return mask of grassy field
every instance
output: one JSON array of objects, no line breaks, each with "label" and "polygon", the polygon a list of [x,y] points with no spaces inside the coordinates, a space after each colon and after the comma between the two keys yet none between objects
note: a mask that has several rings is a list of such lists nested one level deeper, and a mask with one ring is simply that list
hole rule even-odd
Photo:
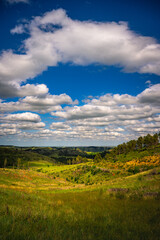
[{"label": "grassy field", "polygon": [[[160,146],[158,146],[116,155],[108,152],[103,158],[97,157],[78,164],[65,165],[38,153],[27,153],[19,148],[18,150],[5,148],[1,149],[2,156],[1,160],[0,177],[0,240],[77,240],[159,240],[160,232]],[[40,153],[45,151],[45,149],[39,149]]]},{"label": "grassy field", "polygon": [[7,239],[65,239],[111,239],[115,240],[124,239],[146,239],[150,240],[152,239],[159,240],[159,216],[160,212],[158,200],[148,199],[143,200],[138,198],[133,200],[126,198],[121,199],[121,197],[109,197],[104,191],[83,192],[49,193],[45,192],[33,193],[29,193],[11,190],[3,190],[1,192],[0,231],[0,239]]},{"label": "grassy field", "polygon": [[[86,240],[91,239],[124,240],[128,239],[137,240],[141,239],[148,240],[159,240],[160,215],[160,187],[159,183],[160,177],[160,168],[156,168],[136,174],[126,176],[125,173],[116,175],[113,168],[108,172],[104,169],[100,169],[94,166],[92,162],[73,165],[68,165],[56,166],[49,162],[45,161],[37,161],[29,163],[29,169],[12,169],[6,168],[0,169],[0,237],[1,240],[19,239],[60,240],[82,239]],[[85,182],[88,178],[91,179],[89,183]],[[77,182],[78,173],[80,176]]]}]

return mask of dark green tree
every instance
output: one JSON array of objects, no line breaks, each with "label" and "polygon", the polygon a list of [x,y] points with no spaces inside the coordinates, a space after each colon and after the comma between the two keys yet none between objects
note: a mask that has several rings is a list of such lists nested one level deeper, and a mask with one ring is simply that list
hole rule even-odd
[{"label": "dark green tree", "polygon": [[137,149],[142,149],[143,147],[143,138],[140,136],[137,141],[136,146],[137,144]]},{"label": "dark green tree", "polygon": [[101,155],[102,154],[98,153],[95,155],[94,162],[96,163],[100,162],[102,159]]}]

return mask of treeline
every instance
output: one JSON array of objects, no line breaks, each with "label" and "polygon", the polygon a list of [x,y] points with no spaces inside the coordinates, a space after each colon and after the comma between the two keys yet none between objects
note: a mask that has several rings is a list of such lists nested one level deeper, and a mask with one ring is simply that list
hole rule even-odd
[{"label": "treeline", "polygon": [[24,151],[28,152],[32,152],[37,153],[42,155],[47,156],[51,158],[57,162],[59,164],[75,164],[83,162],[86,162],[87,157],[88,158],[93,159],[95,155],[96,154],[89,154],[86,152],[77,147],[34,147],[30,148],[25,148]]},{"label": "treeline", "polygon": [[76,164],[88,162],[88,159],[85,157],[79,156],[79,154],[76,158],[70,159],[67,161],[67,164],[71,165],[72,164]]},{"label": "treeline", "polygon": [[39,153],[28,152],[12,147],[0,147],[0,167],[11,167],[9,166],[19,167],[19,165],[22,165],[30,161],[34,161],[41,160],[50,161],[54,162],[54,160],[46,156],[38,154]]},{"label": "treeline", "polygon": [[[88,155],[87,152],[84,151],[78,148],[74,147],[43,147],[36,148],[38,147],[32,147],[34,148],[29,148],[23,149],[26,151],[38,153],[42,155],[48,156],[52,158],[56,158],[63,159],[63,157],[67,157],[65,158],[72,157],[77,157],[78,155],[82,157],[88,157],[92,158],[92,154]],[[94,158],[94,155],[93,156]]]},{"label": "treeline", "polygon": [[117,160],[121,154],[123,154],[127,155],[127,154],[132,152],[137,151],[137,155],[139,151],[142,152],[147,150],[148,151],[154,147],[158,146],[159,144],[160,136],[160,132],[158,135],[157,133],[153,135],[148,134],[145,136],[141,136],[136,140],[132,140],[126,143],[120,144],[116,147],[115,147],[111,150],[107,152],[97,153],[94,158],[94,162],[97,163],[103,161],[101,160],[106,160],[117,161]]},{"label": "treeline", "polygon": [[147,148],[146,149],[159,144],[159,142],[160,132],[159,134],[155,133],[153,136],[149,134],[147,134],[147,135],[143,137],[141,136],[136,140],[132,140],[126,143],[121,144],[116,147],[112,150],[112,153],[116,154],[116,155],[130,152],[136,150],[142,150],[143,148]]}]

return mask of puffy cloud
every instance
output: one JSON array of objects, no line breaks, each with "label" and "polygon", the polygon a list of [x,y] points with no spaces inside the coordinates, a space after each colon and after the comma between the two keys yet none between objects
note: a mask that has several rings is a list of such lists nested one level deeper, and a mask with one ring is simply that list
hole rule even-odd
[{"label": "puffy cloud", "polygon": [[[28,54],[14,54],[12,50],[8,50],[10,51],[4,51],[0,57],[0,82],[7,84],[15,84],[23,82],[27,81],[25,80],[27,79],[34,78],[35,76],[41,72],[46,69],[46,65],[44,65],[38,58],[33,59],[32,55]],[[16,72],[15,70],[16,68]]]},{"label": "puffy cloud", "polygon": [[55,113],[50,113],[54,116],[60,117],[68,119],[80,119],[91,118],[100,116],[104,116],[108,115],[111,111],[112,110],[108,107],[104,106],[97,106],[87,104],[87,105],[82,106],[78,106],[70,107],[66,108],[66,111],[59,111]]},{"label": "puffy cloud", "polygon": [[0,124],[0,128],[3,129],[14,129],[29,130],[35,130],[40,129],[45,127],[45,123],[41,122],[34,122],[30,121],[32,122],[20,122],[16,123],[16,122],[12,124],[13,123],[8,123]]},{"label": "puffy cloud", "polygon": [[[44,54],[41,50],[41,47],[46,50],[50,50],[50,54],[48,55],[48,59],[52,58],[54,53],[58,63],[59,61],[64,62],[72,62],[79,65],[86,65],[94,63],[98,63],[108,65],[118,65],[124,68],[128,72],[134,72],[147,73],[145,72],[160,74],[159,68],[160,64],[160,46],[156,41],[156,40],[150,37],[145,37],[138,35],[129,29],[127,23],[123,22],[115,23],[117,22],[110,22],[102,23],[87,21],[89,22],[74,21],[68,17],[63,9],[59,9],[44,14],[44,17],[36,17],[29,26],[31,34],[30,38],[26,39],[25,44],[28,53],[30,53],[33,57],[40,56]],[[59,26],[58,31],[55,27]]]},{"label": "puffy cloud", "polygon": [[[28,28],[30,36],[23,42],[23,54],[17,54],[10,50],[3,52],[0,57],[0,84],[19,84],[33,78],[45,70],[50,66],[56,66],[59,62],[68,63],[66,62],[82,65],[94,64],[115,65],[121,67],[127,72],[154,73],[160,75],[160,44],[158,44],[154,38],[141,36],[137,34],[129,29],[127,23],[121,22],[98,22],[73,20],[67,16],[65,11],[62,8],[45,13],[42,17],[38,16],[36,17],[28,24]],[[24,31],[22,23],[10,31],[13,33],[19,33]],[[26,22],[24,27],[26,28]]]},{"label": "puffy cloud", "polygon": [[146,89],[138,95],[134,97],[130,95],[126,94],[121,95],[117,94],[114,95],[108,94],[95,99],[88,99],[88,102],[82,106],[67,107],[60,111],[50,113],[54,116],[70,120],[74,120],[92,118],[90,119],[97,118],[108,117],[112,119],[123,120],[135,120],[148,118],[160,113],[160,84],[156,84]]},{"label": "puffy cloud", "polygon": [[[102,96],[90,99],[87,100],[82,106],[78,106],[66,107],[60,111],[52,112],[52,116],[60,117],[58,118],[62,119],[63,117],[63,122],[52,123],[53,129],[57,129],[56,126],[64,126],[60,128],[59,136],[65,136],[65,138],[88,139],[100,139],[104,141],[116,139],[122,140],[126,141],[136,137],[150,133],[152,134],[160,130],[160,110],[159,99],[160,93],[159,84],[155,85],[151,86],[138,95],[137,96],[133,96],[126,94],[121,95],[117,94],[112,95],[110,94],[106,94]],[[144,102],[144,96],[146,100]]]},{"label": "puffy cloud", "polygon": [[28,84],[21,86],[18,84],[13,84],[15,85],[9,84],[5,84],[1,83],[0,94],[0,96],[5,98],[8,97],[17,97],[32,96],[36,96],[43,95],[48,93],[48,89],[46,85],[44,84],[38,84],[36,85],[32,84]]},{"label": "puffy cloud", "polygon": [[20,131],[16,129],[7,128],[3,128],[1,129],[0,127],[0,136],[6,136],[11,135],[20,134]]},{"label": "puffy cloud", "polygon": [[36,86],[34,89],[34,85],[30,89],[30,84],[28,87],[24,87],[27,85],[25,85],[21,92],[22,93],[27,93],[27,91],[30,95],[32,92],[32,96],[28,96],[24,98],[20,99],[16,102],[9,102],[1,101],[0,104],[0,111],[2,112],[6,112],[25,111],[37,111],[43,113],[45,113],[53,111],[57,111],[62,110],[62,107],[59,105],[66,104],[77,104],[77,101],[72,101],[72,100],[69,95],[65,94],[55,95],[45,94],[44,96],[42,93],[48,90],[47,89],[47,88],[40,85],[41,87],[37,88],[37,95],[38,93],[43,95],[35,96],[33,96],[35,89],[35,95],[36,95]]},{"label": "puffy cloud", "polygon": [[151,86],[143,91],[142,93],[138,95],[138,99],[140,103],[149,104],[157,106],[160,106],[160,84],[156,84],[156,85]]},{"label": "puffy cloud", "polygon": [[31,105],[40,106],[38,105],[43,106],[43,105],[47,106],[54,106],[64,104],[71,104],[73,103],[71,98],[69,98],[71,97],[65,94],[55,95],[49,95],[48,93],[48,95],[40,97],[33,97],[29,96],[23,99],[23,102]]},{"label": "puffy cloud", "polygon": [[20,121],[35,122],[40,122],[41,120],[40,116],[37,114],[29,112],[25,112],[23,113],[9,114],[5,116],[0,117],[0,119],[2,119],[6,121]]},{"label": "puffy cloud", "polygon": [[41,119],[39,115],[33,113],[27,112],[23,112],[25,113],[21,113],[4,115],[1,114],[0,119],[0,135],[3,136],[11,135],[15,134],[19,135],[23,133],[22,132],[21,130],[25,131],[28,130],[39,130],[45,127],[45,123],[41,122]]},{"label": "puffy cloud", "polygon": [[[93,141],[94,138],[97,141],[125,141],[149,133],[154,133],[160,131],[160,108],[159,101],[160,91],[159,84],[151,86],[136,96],[132,96],[127,94],[106,94],[102,96],[94,98],[88,98],[88,100],[81,105],[64,106],[63,110],[60,104],[75,104],[69,96],[65,94],[57,95],[52,95],[48,94],[36,96],[28,96],[16,102],[10,102],[0,101],[1,112],[13,111],[17,111],[29,109],[28,111],[38,111],[42,113],[50,112],[53,117],[52,123],[50,125],[50,129],[45,128],[45,123],[41,122],[41,117],[37,114],[29,112],[3,115],[5,114],[0,115],[0,133],[3,137],[9,135],[9,129],[12,134],[17,134],[22,138],[47,139],[61,141],[84,141]],[[27,132],[27,130],[35,130],[31,131]]]},{"label": "puffy cloud", "polygon": [[99,106],[91,104],[85,104],[87,105],[80,106],[68,107],[61,111],[53,112],[52,111],[52,116],[56,116],[61,118],[65,118],[71,120],[91,118],[101,117],[108,116],[116,116],[117,118],[118,119],[123,120],[140,119],[147,118],[158,112],[158,114],[160,109],[152,109],[151,106],[132,106],[134,105],[128,106],[123,105],[121,106],[117,105],[112,107],[104,106],[101,105]]},{"label": "puffy cloud", "polygon": [[71,130],[71,127],[67,124],[63,122],[53,122],[50,126],[51,129],[56,129],[59,130],[57,129],[63,130],[61,129]]}]

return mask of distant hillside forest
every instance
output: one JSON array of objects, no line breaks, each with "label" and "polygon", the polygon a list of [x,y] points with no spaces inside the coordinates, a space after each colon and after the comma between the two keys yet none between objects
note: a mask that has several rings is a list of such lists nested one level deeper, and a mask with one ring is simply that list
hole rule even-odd
[{"label": "distant hillside forest", "polygon": [[149,148],[153,146],[157,146],[159,144],[160,134],[160,133],[154,133],[156,134],[152,135],[149,134],[143,137],[141,136],[136,140],[132,140],[126,143],[121,144],[114,148],[113,148],[112,152],[117,155],[118,154],[127,153],[131,151],[138,150],[142,150],[144,148]]},{"label": "distant hillside forest", "polygon": [[[130,159],[140,156],[146,156],[155,154],[159,152],[159,144],[160,134],[156,134],[152,135],[149,134],[143,137],[140,137],[136,140],[132,140],[126,143],[121,144],[114,148],[110,147],[93,147],[95,146],[87,147],[16,147],[12,146],[12,147],[6,146],[0,147],[0,167],[5,167],[9,166],[16,167],[25,166],[26,168],[28,162],[33,161],[40,161],[38,160],[48,161],[54,164],[70,164],[68,165],[74,164],[91,161],[91,160],[95,162],[108,161],[108,159],[115,162],[116,161],[123,160],[126,156]],[[150,150],[154,148],[157,150],[152,151]]]}]

